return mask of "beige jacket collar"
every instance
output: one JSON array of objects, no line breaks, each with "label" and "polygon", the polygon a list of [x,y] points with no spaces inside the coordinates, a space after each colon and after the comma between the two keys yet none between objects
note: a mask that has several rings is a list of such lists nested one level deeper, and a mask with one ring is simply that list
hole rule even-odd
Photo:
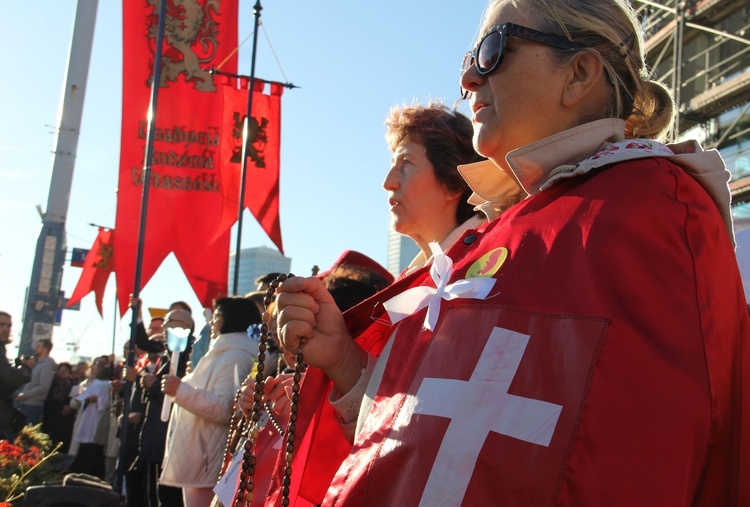
[{"label": "beige jacket collar", "polygon": [[476,163],[458,166],[459,171],[474,193],[468,202],[477,205],[484,205],[489,202],[500,204],[513,204],[519,200],[540,191],[543,183],[558,165],[574,164],[597,152],[601,148],[612,142],[624,139],[625,122],[617,119],[604,119],[576,127],[510,152],[506,157],[511,172],[506,172],[489,160]]},{"label": "beige jacket collar", "polygon": [[602,119],[570,129],[508,153],[505,159],[511,171],[507,172],[489,161],[459,166],[458,170],[474,192],[469,201],[487,214],[491,221],[514,203],[548,188],[561,179],[570,178],[609,164],[641,158],[663,157],[680,166],[706,189],[720,212],[731,239],[734,245],[734,234],[730,206],[731,200],[728,185],[730,174],[717,150],[704,151],[696,141],[688,141],[672,145],[666,145],[647,139],[624,139],[625,121],[618,119]]}]

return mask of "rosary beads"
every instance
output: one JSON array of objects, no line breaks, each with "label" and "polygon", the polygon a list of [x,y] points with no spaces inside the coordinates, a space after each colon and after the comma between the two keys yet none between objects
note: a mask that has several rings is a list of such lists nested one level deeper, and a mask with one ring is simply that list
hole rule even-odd
[{"label": "rosary beads", "polygon": [[264,372],[265,366],[265,353],[267,349],[269,337],[268,333],[271,316],[268,310],[279,284],[294,275],[281,274],[272,282],[266,293],[264,300],[264,311],[262,319],[256,377],[251,420],[247,426],[250,431],[248,440],[244,444],[239,486],[236,496],[234,507],[249,507],[253,497],[254,484],[253,479],[256,463],[255,448],[260,429],[258,425],[263,409],[267,411],[272,423],[276,428],[286,439],[285,461],[281,505],[285,507],[289,506],[289,487],[291,483],[292,469],[291,465],[295,446],[295,433],[298,408],[300,383],[304,369],[304,359],[302,351],[304,344],[301,340],[296,356],[293,378],[289,422],[285,432],[278,424],[264,400],[265,378]]}]

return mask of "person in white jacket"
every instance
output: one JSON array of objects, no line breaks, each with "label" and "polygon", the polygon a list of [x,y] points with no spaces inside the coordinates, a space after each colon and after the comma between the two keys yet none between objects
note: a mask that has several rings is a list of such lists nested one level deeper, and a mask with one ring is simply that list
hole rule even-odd
[{"label": "person in white jacket", "polygon": [[79,385],[76,393],[70,403],[79,410],[72,438],[71,453],[76,456],[70,467],[70,472],[88,474],[104,479],[106,470],[104,450],[107,443],[108,427],[108,410],[110,406],[110,387],[113,370],[107,361],[106,356],[99,356],[92,365],[90,377]]},{"label": "person in white jacket", "polygon": [[167,375],[162,380],[162,391],[172,397],[176,406],[170,420],[160,482],[165,485],[183,488],[183,496],[186,507],[208,507],[213,498],[213,488],[219,476],[222,455],[228,434],[234,396],[239,387],[252,368],[257,351],[257,343],[250,339],[247,331],[250,326],[261,322],[261,316],[255,304],[243,296],[217,299],[211,325],[211,343],[208,351],[192,373],[181,379],[177,376]]}]

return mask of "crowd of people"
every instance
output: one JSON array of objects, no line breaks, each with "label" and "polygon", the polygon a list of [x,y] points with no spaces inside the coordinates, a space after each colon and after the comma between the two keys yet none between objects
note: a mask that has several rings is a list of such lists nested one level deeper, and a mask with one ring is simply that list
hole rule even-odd
[{"label": "crowd of people", "polygon": [[[14,367],[6,359],[2,369],[2,439],[12,440],[23,424],[36,424],[55,441],[62,444],[58,452],[73,457],[68,472],[99,478],[116,489],[118,467],[123,474],[122,492],[128,506],[209,506],[214,499],[214,487],[220,474],[235,399],[243,381],[250,378],[257,358],[259,329],[264,308],[265,290],[279,273],[272,273],[256,279],[257,290],[242,297],[220,297],[215,302],[211,319],[197,334],[191,308],[182,301],[171,303],[164,317],[152,317],[146,327],[140,312],[141,300],[131,299],[132,311],[138,312],[133,365],[128,367],[129,343],[125,345],[122,359],[116,361],[114,356],[99,356],[90,363],[83,361],[72,367],[67,361],[56,364],[49,354],[53,346],[49,340],[38,340],[32,358],[19,360]],[[392,275],[370,258],[358,252],[348,250],[326,271],[319,275],[336,295],[343,311],[381,290],[393,281]],[[10,341],[12,321],[10,315],[0,311],[0,342],[4,348]],[[271,341],[269,374],[285,370],[277,342]],[[170,347],[170,335],[183,334],[184,344],[178,348]],[[125,383],[131,386],[127,414],[123,414]],[[203,337],[209,338],[202,353],[195,354]],[[121,438],[123,416],[127,436]]]},{"label": "crowd of people", "polygon": [[23,426],[28,424],[36,425],[55,442],[60,443],[59,452],[74,457],[70,465],[70,472],[90,474],[114,484],[117,449],[116,426],[117,411],[121,405],[117,401],[117,394],[121,386],[116,370],[115,355],[102,355],[91,361],[80,361],[74,366],[67,362],[56,363],[50,356],[53,345],[50,339],[39,339],[34,347],[34,354],[28,358],[18,357],[13,365],[8,361],[5,350],[11,339],[12,316],[6,312],[0,312],[0,342],[2,349],[0,364],[0,438],[12,441]]},{"label": "crowd of people", "polygon": [[[691,141],[666,145],[675,107],[667,89],[648,79],[639,25],[631,4],[623,0],[491,0],[481,20],[481,35],[462,62],[460,84],[472,117],[438,103],[394,107],[386,116],[386,140],[393,156],[384,180],[394,229],[416,241],[420,255],[396,278],[359,252],[345,252],[332,269],[305,277],[259,279],[258,290],[245,296],[217,298],[210,321],[197,335],[191,309],[178,301],[162,319],[137,319],[135,367],[100,357],[73,381],[71,367],[49,360],[50,342],[36,343],[35,360],[2,363],[0,430],[9,439],[19,421],[39,422],[60,442],[67,433],[75,460],[71,468],[110,479],[117,466],[124,470],[127,503],[134,506],[563,505],[750,506],[750,318],[736,261],[727,172],[720,155]],[[0,311],[0,343],[9,341],[10,316]],[[125,463],[116,463],[115,441],[125,441]],[[117,435],[118,417],[127,417],[125,439]],[[131,300],[132,311],[140,313],[141,301]]]}]

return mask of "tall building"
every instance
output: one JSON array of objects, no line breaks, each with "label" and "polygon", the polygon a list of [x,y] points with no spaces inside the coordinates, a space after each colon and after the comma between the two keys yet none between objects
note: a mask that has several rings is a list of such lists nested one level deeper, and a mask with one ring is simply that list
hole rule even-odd
[{"label": "tall building", "polygon": [[389,227],[387,263],[387,270],[396,277],[403,271],[420,251],[418,246],[410,237],[399,234]]},{"label": "tall building", "polygon": [[[291,266],[291,258],[284,257],[277,249],[264,246],[245,248],[240,251],[240,260],[237,295],[243,295],[254,290],[256,286],[254,280],[258,277],[270,273],[289,273]],[[228,285],[230,294],[234,286],[235,258],[235,252],[230,252],[229,276]]]},{"label": "tall building", "polygon": [[678,111],[678,118],[675,137],[679,140],[696,139],[707,149],[719,149],[732,175],[733,212],[737,229],[747,228],[750,223],[750,98],[750,39],[746,36],[750,24],[750,4],[745,0],[634,0],[634,5],[638,11],[644,32],[647,63],[651,66],[653,76],[674,90]]}]

